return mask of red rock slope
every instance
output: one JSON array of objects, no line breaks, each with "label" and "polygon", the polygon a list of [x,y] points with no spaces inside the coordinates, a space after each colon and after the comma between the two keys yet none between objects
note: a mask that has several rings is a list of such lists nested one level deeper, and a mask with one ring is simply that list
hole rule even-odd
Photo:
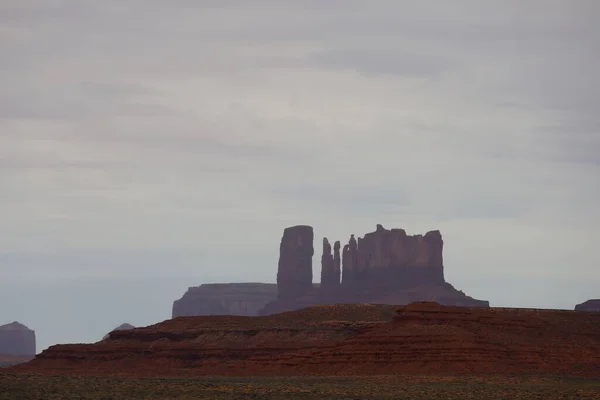
[{"label": "red rock slope", "polygon": [[321,306],[264,317],[182,317],[144,328],[111,332],[109,339],[95,344],[63,345],[53,346],[28,363],[10,369],[17,372],[152,376],[187,375],[356,375],[414,373],[447,373],[451,374],[510,373],[600,376],[600,313],[580,313],[572,311],[521,309],[448,307],[433,303],[414,303],[397,309],[392,306],[347,305]]}]

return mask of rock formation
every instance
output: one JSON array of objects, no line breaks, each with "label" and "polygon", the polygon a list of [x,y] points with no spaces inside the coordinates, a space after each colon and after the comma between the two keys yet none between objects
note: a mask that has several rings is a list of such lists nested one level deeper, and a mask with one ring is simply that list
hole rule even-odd
[{"label": "rock formation", "polygon": [[280,256],[278,264],[277,280],[278,288],[278,298],[283,300],[288,299],[294,299],[302,296],[309,292],[312,288],[313,273],[312,272],[312,258],[314,254],[313,241],[314,235],[312,226],[299,225],[285,229],[280,244]]},{"label": "rock formation", "polygon": [[444,282],[442,253],[443,243],[440,231],[431,231],[423,235],[408,236],[403,229],[385,230],[382,225],[377,225],[376,231],[368,234],[356,241],[353,234],[347,247],[348,259],[344,266],[344,284],[352,284],[356,281],[363,285],[366,280],[380,288],[391,285],[393,289],[413,287],[423,283],[434,283],[438,284]]},{"label": "rock formation", "polygon": [[126,330],[134,329],[136,327],[128,323],[123,323],[114,329],[110,332],[105,335],[102,340],[105,340],[109,338],[111,332],[115,331]]},{"label": "rock formation", "polygon": [[41,374],[145,376],[198,376],[207,375],[254,376],[347,375],[441,374],[450,375],[501,374],[600,377],[600,314],[558,310],[450,307],[432,303],[413,303],[403,307],[356,304],[320,306],[263,317],[210,316],[177,318],[143,328],[112,332],[109,339],[93,344],[56,345],[50,347],[28,363],[12,367],[8,372]]},{"label": "rock formation", "polygon": [[333,271],[332,276],[333,274],[332,282],[333,280],[333,287],[337,287],[340,285],[341,273],[341,267],[340,246],[340,242],[336,241],[334,244],[333,267]]},{"label": "rock formation", "polygon": [[253,316],[258,314],[258,311],[271,301],[277,298],[277,285],[264,283],[228,283],[226,284],[204,284],[197,287],[190,287],[181,299],[175,301],[172,310],[172,317],[204,315],[230,315]]},{"label": "rock formation", "polygon": [[334,243],[334,252],[332,255],[332,248],[327,238],[323,238],[323,254],[321,260],[321,286],[323,291],[335,290],[340,284],[340,245],[339,241]]},{"label": "rock formation", "polygon": [[0,326],[0,365],[10,365],[28,361],[36,356],[36,341],[35,332],[27,327],[15,321],[15,322]]},{"label": "rock formation", "polygon": [[285,228],[281,239],[277,278],[277,285],[256,283],[212,284],[189,288],[182,298],[174,302],[172,316],[217,315],[240,315],[244,316],[265,315],[302,308],[317,304],[372,303],[401,305],[416,301],[434,301],[446,305],[489,307],[489,302],[474,299],[445,282],[443,262],[443,241],[440,231],[431,231],[423,235],[408,236],[403,229],[387,230],[378,224],[375,231],[357,239],[353,234],[340,255],[341,246],[339,241],[334,242],[333,249],[329,240],[324,237],[321,261],[321,284],[313,284],[312,258],[314,254],[313,242],[314,236],[312,227],[304,225]]},{"label": "rock formation", "polygon": [[321,286],[317,289],[307,290],[309,262],[306,258],[312,251],[312,245],[306,244],[312,235],[312,230],[302,238],[301,244],[311,251],[291,251],[297,241],[292,233],[299,227],[285,229],[280,252],[279,271],[298,271],[298,265],[302,265],[301,282],[296,283],[304,289],[299,291],[293,283],[293,273],[288,273],[285,285],[280,284],[278,288],[279,298],[269,303],[260,311],[261,315],[291,310],[317,304],[351,303],[362,302],[385,304],[406,304],[416,301],[434,301],[446,305],[490,307],[488,302],[474,299],[457,290],[450,284],[445,281],[443,262],[443,240],[440,232],[436,230],[428,232],[424,235],[409,236],[403,229],[386,230],[382,225],[378,224],[375,231],[356,239],[355,235],[351,235],[348,243],[343,247],[341,278],[340,283],[340,243],[335,242],[333,256],[328,238],[323,238],[323,251],[321,259]]},{"label": "rock formation", "polygon": [[576,305],[575,307],[575,311],[591,311],[600,312],[600,299],[591,299]]},{"label": "rock formation", "polygon": [[342,283],[347,284],[351,283],[354,279],[355,275],[355,270],[357,266],[357,241],[352,233],[348,244],[344,246],[342,258]]}]

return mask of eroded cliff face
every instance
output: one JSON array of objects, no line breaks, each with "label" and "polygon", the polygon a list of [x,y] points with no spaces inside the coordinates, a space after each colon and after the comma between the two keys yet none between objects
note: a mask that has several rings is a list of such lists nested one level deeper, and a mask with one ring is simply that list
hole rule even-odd
[{"label": "eroded cliff face", "polygon": [[190,287],[181,299],[175,301],[173,305],[172,317],[206,315],[229,315],[252,316],[257,315],[258,311],[271,301],[277,298],[277,285],[265,283],[228,283],[226,284],[206,284],[195,287]]},{"label": "eroded cliff face", "polygon": [[0,355],[14,356],[33,357],[36,353],[36,341],[35,332],[19,322],[15,321],[15,322],[0,326]]},{"label": "eroded cliff face", "polygon": [[[309,263],[307,257],[312,251],[312,244],[306,243],[312,236],[312,229],[300,239],[295,231],[298,227],[285,229],[280,249],[279,270],[278,279],[284,271],[287,280],[281,282],[278,289],[279,297],[265,306],[259,313],[263,315],[296,309],[316,304],[355,303],[402,304],[418,301],[433,301],[446,305],[481,307],[490,307],[488,302],[471,298],[445,281],[443,262],[443,241],[441,233],[436,229],[423,235],[407,235],[403,229],[386,229],[381,225],[377,225],[376,230],[358,239],[352,234],[340,257],[340,242],[335,242],[333,252],[328,238],[323,238],[323,252],[321,258],[321,284],[319,288],[308,289]],[[294,276],[300,276],[300,281],[293,283]],[[298,290],[296,285],[304,289]],[[305,250],[299,251],[302,246]]]},{"label": "eroded cliff face", "polygon": [[283,299],[294,299],[302,296],[308,293],[312,288],[313,273],[312,270],[312,258],[314,254],[313,239],[315,239],[312,226],[300,225],[285,229],[280,244],[280,256],[278,264],[277,280],[278,288],[278,298]]},{"label": "eroded cliff face", "polygon": [[600,312],[600,299],[591,299],[576,305],[575,307],[575,311],[589,311]]},{"label": "eroded cliff face", "polygon": [[423,235],[408,236],[403,229],[395,229],[387,230],[381,225],[377,225],[376,231],[365,235],[356,241],[353,234],[345,247],[342,284],[349,285],[375,285],[382,289],[396,289],[413,287],[420,284],[440,284],[444,283],[443,266],[443,241],[440,231],[431,231]]}]

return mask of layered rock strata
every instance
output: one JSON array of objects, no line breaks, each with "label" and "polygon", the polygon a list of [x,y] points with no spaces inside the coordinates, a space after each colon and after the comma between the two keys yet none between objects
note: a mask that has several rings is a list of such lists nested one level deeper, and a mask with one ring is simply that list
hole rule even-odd
[{"label": "layered rock strata", "polygon": [[111,332],[108,339],[95,344],[63,345],[52,346],[29,363],[13,367],[11,372],[107,375],[154,376],[245,375],[339,375],[426,374],[437,373],[457,375],[490,374],[526,374],[600,377],[600,314],[557,310],[452,307],[431,303],[415,303],[402,307],[357,304],[321,306],[263,317],[214,316],[210,317],[181,317],[144,328]]}]

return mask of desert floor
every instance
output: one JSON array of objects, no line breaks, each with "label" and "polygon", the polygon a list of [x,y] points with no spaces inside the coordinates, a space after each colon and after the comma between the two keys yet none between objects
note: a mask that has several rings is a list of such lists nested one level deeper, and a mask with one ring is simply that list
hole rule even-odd
[{"label": "desert floor", "polygon": [[393,399],[397,400],[420,399],[475,399],[479,400],[534,399],[572,399],[585,400],[600,399],[600,379],[502,376],[470,377],[426,376],[398,376],[313,378],[315,377],[237,378],[206,377],[190,378],[123,378],[101,377],[76,377],[60,375],[33,375],[4,373],[0,372],[0,400],[71,400],[133,400],[150,399],[154,400],[181,399],[279,399]]}]

